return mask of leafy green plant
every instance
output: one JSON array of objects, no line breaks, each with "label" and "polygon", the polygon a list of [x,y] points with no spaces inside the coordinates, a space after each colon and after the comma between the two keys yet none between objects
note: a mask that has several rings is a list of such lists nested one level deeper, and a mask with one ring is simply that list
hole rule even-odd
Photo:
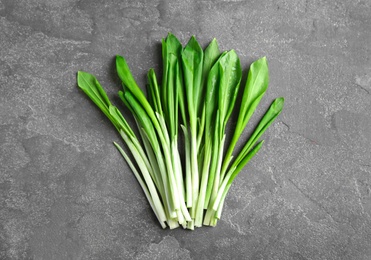
[{"label": "leafy green plant", "polygon": [[[240,105],[236,106],[237,95],[240,91],[242,72],[239,58],[234,50],[221,52],[214,38],[204,51],[193,35],[184,48],[174,35],[169,33],[166,39],[162,40],[163,75],[161,84],[158,83],[154,70],[150,69],[148,73],[147,97],[137,84],[124,58],[116,55],[116,67],[118,75],[122,82],[123,90],[117,94],[134,117],[139,134],[137,136],[118,108],[112,105],[106,93],[96,78],[87,72],[78,71],[77,81],[78,85],[109,119],[120,134],[132,156],[130,157],[118,143],[114,144],[127,162],[144,192],[161,226],[175,228],[179,226],[190,229],[204,225],[215,226],[220,218],[224,201],[233,181],[243,168],[262,147],[263,141],[258,141],[261,136],[283,109],[284,98],[276,98],[241,150],[236,152],[235,147],[251,117],[267,89],[269,81],[268,66],[265,56],[251,64]],[[234,111],[239,114],[230,142],[226,144],[226,129],[230,116]],[[184,153],[179,153],[179,147],[184,147]]]}]

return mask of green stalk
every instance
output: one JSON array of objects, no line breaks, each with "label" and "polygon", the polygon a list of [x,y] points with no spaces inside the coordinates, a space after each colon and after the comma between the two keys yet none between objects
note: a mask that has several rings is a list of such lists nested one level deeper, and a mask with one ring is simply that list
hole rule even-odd
[{"label": "green stalk", "polygon": [[284,102],[284,98],[277,98],[272,104],[261,120],[246,144],[244,146],[242,150],[233,163],[229,172],[224,179],[219,189],[218,194],[212,206],[212,211],[217,211],[219,207],[222,207],[221,204],[223,200],[223,194],[226,186],[232,184],[233,181],[243,168],[260,149],[264,141],[259,142],[254,148],[252,148],[259,139],[260,137],[270,125],[274,120],[281,112],[283,108]]},{"label": "green stalk", "polygon": [[217,210],[220,205],[223,195],[225,189],[228,184],[231,184],[234,179],[242,169],[243,166],[250,161],[253,156],[259,151],[263,143],[263,141],[262,141],[257,145],[255,146],[253,150],[250,151],[247,155],[244,160],[244,163],[242,167],[235,168],[230,171],[224,179],[220,187],[216,198],[214,202],[213,201],[212,209],[213,211],[217,211]]},{"label": "green stalk", "polygon": [[185,126],[181,125],[184,134],[185,148],[185,168],[186,176],[185,174],[186,182],[186,196],[187,208],[191,208],[193,200],[192,199],[192,182],[191,163],[191,159],[190,161],[191,155],[190,141],[188,129]]},{"label": "green stalk", "polygon": [[231,186],[231,184],[228,184],[224,190],[223,191],[223,192],[219,206],[215,214],[214,219],[220,220],[218,219],[220,219],[224,204],[225,199]]},{"label": "green stalk", "polygon": [[205,146],[205,151],[202,170],[201,173],[201,182],[199,196],[196,211],[195,222],[195,226],[197,227],[201,227],[202,225],[204,209],[204,206],[206,194],[206,190],[209,174],[209,169],[210,165],[212,148],[210,143],[206,143]]},{"label": "green stalk", "polygon": [[[166,212],[168,216],[171,209],[170,199],[171,197],[169,189],[169,185],[167,176],[165,174],[166,172],[165,167],[162,156],[158,155],[155,154],[149,141],[148,137],[143,129],[138,124],[138,128],[150,162],[152,168],[154,173],[157,184],[156,185],[160,193],[160,195],[164,204],[165,212]],[[140,146],[139,141],[138,144]]]},{"label": "green stalk", "polygon": [[197,203],[198,198],[199,186],[199,175],[198,171],[197,150],[197,141],[196,132],[193,127],[191,130],[191,141],[191,159],[192,189],[192,206],[190,214],[193,220],[195,217],[195,211]]},{"label": "green stalk", "polygon": [[[176,211],[180,209],[183,215],[183,217],[189,221],[191,220],[191,218],[187,209],[184,198],[184,194],[183,187],[184,187],[183,182],[181,182],[177,181],[176,177],[182,178],[181,171],[181,169],[177,168],[178,164],[177,161],[181,159],[180,158],[176,158],[179,156],[178,151],[176,147],[176,144],[174,144],[175,147],[171,150],[175,153],[171,159],[172,160],[171,162],[173,166],[172,171],[169,175],[171,180],[170,184],[172,192],[173,192],[177,193],[172,195],[174,196],[175,195],[179,202],[179,207],[181,208],[176,208]],[[158,119],[162,128],[162,130],[165,134],[165,136],[169,136],[168,135],[165,122],[163,118],[160,114],[157,114]],[[170,139],[166,137],[166,142],[170,143]],[[180,176],[177,176],[177,172],[179,174],[180,172]]]},{"label": "green stalk", "polygon": [[167,228],[165,222],[167,221],[165,212],[161,210],[161,206],[155,205],[152,198],[150,193],[148,190],[147,186],[141,177],[137,170],[128,156],[120,146],[115,142],[114,143],[114,144],[126,161],[133,172],[139,183],[144,192],[146,197],[149,202],[151,207],[155,214],[163,229]]},{"label": "green stalk", "polygon": [[197,155],[198,155],[197,144],[197,112],[199,108],[201,95],[200,96],[203,61],[203,51],[193,35],[182,52],[182,60],[184,81],[186,88],[186,95],[190,126],[190,147],[191,163],[192,199],[192,205],[188,200],[187,203],[191,208],[191,216],[194,220],[195,214],[195,210],[197,203],[199,188],[199,179]]},{"label": "green stalk", "polygon": [[151,177],[146,166],[141,157],[137,151],[135,147],[128,137],[124,132],[125,131],[121,131],[120,133],[126,143],[131,151],[139,167],[143,177],[147,185],[150,194],[156,209],[157,214],[160,216],[160,219],[166,218],[163,206]]}]

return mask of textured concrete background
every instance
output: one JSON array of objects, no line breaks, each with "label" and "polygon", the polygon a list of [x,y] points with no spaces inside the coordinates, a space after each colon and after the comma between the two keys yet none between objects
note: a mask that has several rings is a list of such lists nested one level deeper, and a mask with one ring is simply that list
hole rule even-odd
[{"label": "textured concrete background", "polygon": [[[289,259],[344,259],[371,260],[371,0],[324,1],[298,0],[260,1],[172,1],[0,0],[0,259]],[[151,67],[160,68],[160,41],[170,30],[185,43],[193,33],[204,46],[215,36],[223,50],[234,48],[240,55],[244,69],[254,60],[264,55],[268,57],[271,74],[270,88],[257,112],[260,116],[274,97],[283,96],[287,99],[283,113],[264,136],[265,146],[237,179],[226,201],[222,219],[216,228],[202,228],[192,232],[181,230],[162,230],[156,221],[134,177],[112,144],[120,139],[108,121],[76,86],[76,72],[81,69],[95,74],[113,99],[119,104],[116,94],[120,87],[114,68],[114,54],[125,55],[140,85],[145,84],[145,73]]]}]

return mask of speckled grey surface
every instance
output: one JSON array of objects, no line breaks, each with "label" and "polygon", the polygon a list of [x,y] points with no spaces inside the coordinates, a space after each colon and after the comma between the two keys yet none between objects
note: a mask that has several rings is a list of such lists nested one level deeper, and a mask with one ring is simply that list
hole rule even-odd
[{"label": "speckled grey surface", "polygon": [[[371,0],[326,1],[290,0],[268,1],[172,1],[0,0],[0,259],[264,259],[342,259],[371,260],[371,12]],[[235,182],[227,199],[221,221],[216,228],[202,228],[192,232],[181,230],[162,230],[156,221],[135,179],[112,144],[120,139],[111,125],[76,86],[76,72],[81,69],[95,74],[117,104],[116,94],[120,87],[114,68],[114,54],[125,55],[140,85],[145,84],[145,72],[151,67],[160,68],[160,39],[170,31],[177,35],[184,44],[193,33],[204,46],[213,38],[217,38],[222,49],[235,49],[241,57],[244,69],[254,60],[264,55],[268,57],[271,75],[270,88],[257,112],[260,116],[274,97],[283,96],[287,99],[284,111],[264,136],[266,144]]]}]

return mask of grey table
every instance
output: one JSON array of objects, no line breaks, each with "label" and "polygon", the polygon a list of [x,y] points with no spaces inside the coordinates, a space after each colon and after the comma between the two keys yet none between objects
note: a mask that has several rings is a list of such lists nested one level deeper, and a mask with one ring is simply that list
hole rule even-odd
[{"label": "grey table", "polygon": [[[292,0],[270,1],[88,1],[63,0],[42,1],[0,0],[0,259],[286,259],[342,259],[371,260],[371,1],[300,1]],[[184,44],[193,33],[204,47],[215,36],[223,50],[235,49],[240,56],[245,73],[251,62],[265,55],[269,60],[271,81],[269,89],[256,113],[260,116],[276,96],[286,97],[285,110],[264,136],[265,145],[234,183],[226,201],[222,219],[216,228],[202,228],[192,232],[181,230],[161,230],[137,182],[112,144],[120,139],[109,122],[76,86],[76,72],[81,69],[95,74],[116,103],[120,84],[114,70],[114,55],[120,54],[126,57],[140,85],[144,87],[146,71],[150,68],[160,69],[160,40],[172,31]]]}]

